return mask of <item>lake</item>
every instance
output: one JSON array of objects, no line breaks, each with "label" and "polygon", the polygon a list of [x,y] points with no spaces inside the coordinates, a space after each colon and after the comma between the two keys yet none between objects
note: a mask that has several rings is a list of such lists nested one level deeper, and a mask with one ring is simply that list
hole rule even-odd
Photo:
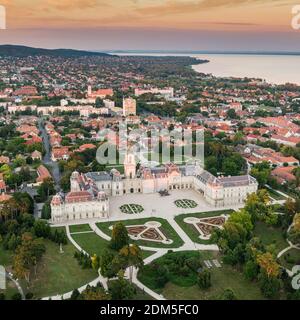
[{"label": "lake", "polygon": [[246,55],[214,54],[204,55],[201,54],[192,56],[202,59],[204,58],[210,61],[210,63],[193,66],[194,70],[205,73],[210,73],[218,77],[243,77],[260,78],[265,79],[268,83],[283,84],[288,82],[291,83],[300,84],[300,56],[278,55]]},{"label": "lake", "polygon": [[121,55],[137,55],[160,56],[189,56],[201,59],[206,59],[210,61],[209,63],[197,65],[193,66],[193,69],[199,72],[207,73],[219,77],[242,77],[260,78],[266,80],[267,82],[276,84],[293,83],[300,85],[300,56],[286,55],[266,55],[244,54],[193,54],[185,53],[187,54],[150,53],[144,52],[142,53],[115,53]]}]

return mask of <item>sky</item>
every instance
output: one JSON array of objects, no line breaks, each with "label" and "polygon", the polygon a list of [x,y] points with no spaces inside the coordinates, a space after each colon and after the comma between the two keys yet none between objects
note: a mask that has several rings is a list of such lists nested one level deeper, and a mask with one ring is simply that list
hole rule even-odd
[{"label": "sky", "polygon": [[300,0],[0,0],[0,4],[6,7],[7,30],[0,30],[0,44],[18,44],[49,48],[70,48],[90,50],[200,50],[233,51],[300,51],[300,30],[295,30],[291,27],[292,13],[292,6],[300,4]]}]

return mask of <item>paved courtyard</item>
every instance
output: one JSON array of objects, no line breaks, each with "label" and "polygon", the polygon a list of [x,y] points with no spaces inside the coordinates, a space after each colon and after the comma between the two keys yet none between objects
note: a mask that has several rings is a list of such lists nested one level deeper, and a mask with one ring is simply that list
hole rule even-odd
[{"label": "paved courtyard", "polygon": [[[219,208],[215,208],[207,203],[202,195],[193,190],[175,190],[170,192],[170,196],[163,197],[158,194],[133,194],[110,198],[110,218],[113,220],[126,217],[128,219],[133,219],[154,216],[152,217],[170,218],[180,214],[186,213],[203,212],[227,209],[237,209],[237,207]],[[120,207],[123,205],[132,203],[140,205],[145,209],[142,213],[136,214],[125,214],[121,212]],[[195,201],[198,205],[194,208],[180,208],[176,206],[174,202],[179,199],[187,199]]]},{"label": "paved courtyard", "polygon": [[[217,208],[208,204],[205,200],[202,195],[193,190],[172,190],[169,196],[162,197],[158,194],[132,194],[110,198],[110,216],[107,218],[84,219],[66,222],[59,224],[54,224],[58,226],[86,224],[97,222],[103,222],[125,220],[144,218],[158,217],[171,220],[176,216],[182,214],[223,210],[231,209],[236,210],[243,206],[232,206]],[[136,204],[142,206],[144,210],[140,213],[134,214],[126,214],[121,212],[120,207],[127,204]],[[193,208],[180,208],[176,206],[174,202],[179,199],[188,199],[193,200],[197,203],[197,207]]]}]

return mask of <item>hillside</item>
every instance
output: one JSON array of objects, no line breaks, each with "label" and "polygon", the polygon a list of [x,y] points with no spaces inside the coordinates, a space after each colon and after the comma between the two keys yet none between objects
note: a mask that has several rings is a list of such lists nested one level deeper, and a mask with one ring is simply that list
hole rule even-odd
[{"label": "hillside", "polygon": [[0,45],[0,56],[9,57],[7,56],[14,57],[39,56],[46,56],[65,57],[98,56],[102,57],[111,56],[111,55],[105,53],[85,51],[69,49],[46,49],[29,47],[25,46],[11,45]]}]

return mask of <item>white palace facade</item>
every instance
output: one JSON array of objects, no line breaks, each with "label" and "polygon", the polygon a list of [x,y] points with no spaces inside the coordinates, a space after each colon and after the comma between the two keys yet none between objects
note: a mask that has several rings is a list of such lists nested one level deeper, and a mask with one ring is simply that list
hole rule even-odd
[{"label": "white palace facade", "polygon": [[74,171],[70,179],[71,185],[71,191],[67,194],[58,194],[54,196],[51,203],[52,221],[54,223],[64,222],[74,220],[94,218],[105,218],[109,217],[109,202],[112,197],[116,197],[128,194],[151,194],[166,190],[173,190],[192,189],[199,193],[199,197],[203,197],[211,206],[216,207],[232,206],[242,204],[245,200],[248,194],[252,193],[257,191],[258,187],[257,181],[249,175],[226,177],[216,177],[196,164],[179,166],[171,163],[160,167],[150,168],[141,167],[137,172],[135,158],[133,154],[129,154],[125,157],[124,168],[124,175],[115,169],[108,172],[91,172],[83,174]]}]

